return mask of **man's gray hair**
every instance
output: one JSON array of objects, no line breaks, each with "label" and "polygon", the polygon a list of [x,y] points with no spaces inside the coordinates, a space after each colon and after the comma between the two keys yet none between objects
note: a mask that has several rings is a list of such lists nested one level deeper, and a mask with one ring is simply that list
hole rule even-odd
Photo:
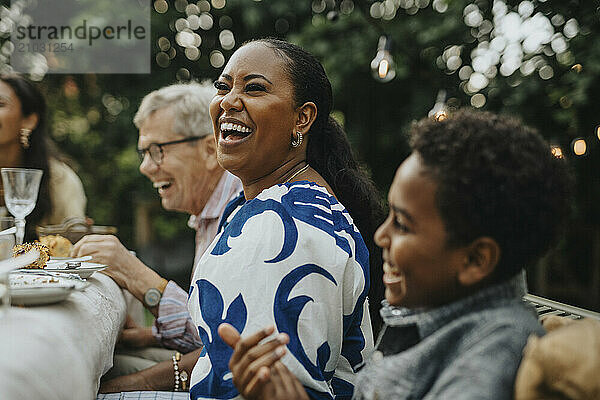
[{"label": "man's gray hair", "polygon": [[133,121],[138,130],[151,114],[163,108],[169,108],[175,117],[173,127],[174,133],[186,136],[206,136],[213,133],[213,126],[212,121],[209,115],[209,105],[216,91],[211,81],[206,81],[201,83],[193,82],[182,84],[175,84],[161,88],[150,93],[144,97],[137,112],[134,117]]}]

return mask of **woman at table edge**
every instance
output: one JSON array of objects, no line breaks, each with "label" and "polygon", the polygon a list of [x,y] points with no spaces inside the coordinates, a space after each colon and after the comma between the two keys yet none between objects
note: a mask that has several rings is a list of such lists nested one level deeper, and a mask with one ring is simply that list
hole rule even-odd
[{"label": "woman at table edge", "polygon": [[[48,127],[47,108],[45,98],[36,86],[19,74],[3,72],[0,76],[0,152],[2,156],[0,160],[0,167],[5,168],[11,167],[40,169],[44,172],[35,208],[27,218],[27,229],[25,240],[32,240],[36,238],[35,225],[58,224],[68,217],[85,217],[86,199],[82,183],[77,175],[61,160],[58,152],[48,136]],[[4,197],[0,195],[0,204],[4,206]],[[0,215],[4,207],[0,207]]]},{"label": "woman at table edge", "polygon": [[[231,351],[216,334],[219,323],[226,320],[235,324],[243,331],[272,320],[280,330],[290,334],[290,356],[284,360],[316,397],[342,396],[351,392],[354,371],[373,347],[367,296],[372,281],[381,282],[378,273],[369,271],[369,255],[363,237],[370,239],[377,223],[382,216],[379,195],[373,184],[359,168],[344,132],[331,116],[332,92],[330,83],[321,64],[310,54],[298,46],[276,39],[259,39],[245,44],[234,53],[216,82],[217,94],[210,105],[219,164],[242,180],[245,195],[229,205],[222,219],[223,229],[196,265],[188,306],[207,351],[199,358],[191,377],[191,398],[234,397],[238,394],[227,375],[227,356]],[[228,311],[219,312],[219,307],[227,307]],[[310,359],[317,354],[316,364]]]},{"label": "woman at table edge", "polygon": [[[350,198],[348,207],[357,210],[357,225],[365,227],[360,230],[367,232],[365,237],[371,238],[377,223],[384,218],[377,193],[372,184],[359,169],[343,131],[329,116],[331,105],[331,86],[320,64],[313,58],[313,68],[317,69],[317,75],[321,80],[311,85],[326,93],[319,95],[318,106],[324,110],[319,117],[319,124],[327,124],[332,130],[329,139],[331,144],[321,143],[319,148],[317,139],[313,142],[317,155],[312,154],[314,161],[310,159],[311,153],[309,149],[309,162],[322,167],[327,154],[339,157],[327,172],[327,176],[335,182],[336,188],[340,186],[340,198]],[[173,366],[169,360],[158,364],[146,370],[130,375],[131,389],[162,390],[173,388]],[[285,168],[276,172],[282,175],[279,181],[304,179],[317,180],[326,185],[325,181],[315,170],[307,168],[305,164],[296,162],[287,162],[288,173]],[[372,300],[369,305],[377,309],[382,297],[379,272],[369,279],[376,284],[371,289],[370,295]],[[298,130],[293,133],[288,132],[283,139],[285,151],[294,151],[301,154],[301,158],[306,158],[306,145],[310,146],[312,142],[305,140],[300,150],[289,143]],[[189,371],[199,357],[200,350],[183,355],[178,368]],[[284,44],[289,50],[300,51],[305,58],[306,53],[287,43],[278,41],[262,41],[273,46]],[[256,195],[256,186],[249,187],[248,196]],[[341,147],[335,154],[328,153],[331,147]],[[371,265],[380,265],[380,259],[376,256]],[[310,128],[310,124],[303,128],[305,138]],[[343,173],[338,179],[331,177],[332,173]],[[105,386],[102,392],[111,392],[113,388]],[[316,107],[313,111],[311,123],[314,125]],[[369,251],[374,247],[371,239],[368,243]],[[293,90],[288,82],[284,90]],[[215,120],[215,130],[219,132],[218,122]],[[266,114],[270,110],[263,107],[262,112]],[[281,56],[281,60],[289,60],[288,58]],[[290,65],[286,71],[292,71]],[[302,76],[295,79],[307,79]],[[223,97],[217,94],[216,99]],[[216,83],[217,88],[222,84]],[[286,96],[290,96],[289,91]]]}]

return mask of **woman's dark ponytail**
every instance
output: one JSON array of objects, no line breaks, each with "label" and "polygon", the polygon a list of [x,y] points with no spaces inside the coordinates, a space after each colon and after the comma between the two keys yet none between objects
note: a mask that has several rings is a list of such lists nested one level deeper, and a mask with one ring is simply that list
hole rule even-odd
[{"label": "woman's dark ponytail", "polygon": [[320,62],[313,56],[298,46],[281,40],[268,38],[256,40],[271,48],[287,62],[287,70],[294,86],[296,104],[301,105],[307,102],[313,102],[317,107],[317,117],[308,134],[307,161],[329,184],[339,200],[350,213],[368,248],[370,256],[370,278],[369,305],[373,328],[376,334],[381,324],[381,319],[379,315],[380,302],[383,298],[384,292],[382,277],[382,263],[381,252],[374,243],[373,237],[376,229],[384,219],[384,213],[380,195],[372,181],[362,169],[353,153],[351,146],[343,129],[330,115],[333,100],[331,84]]}]

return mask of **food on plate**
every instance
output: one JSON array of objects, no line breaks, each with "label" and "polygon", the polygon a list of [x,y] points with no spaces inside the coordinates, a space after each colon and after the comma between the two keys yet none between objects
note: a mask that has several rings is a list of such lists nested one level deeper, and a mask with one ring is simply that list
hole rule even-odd
[{"label": "food on plate", "polygon": [[26,253],[33,248],[38,249],[40,254],[38,258],[32,263],[23,268],[30,269],[42,269],[46,267],[46,263],[49,259],[49,247],[37,241],[32,243],[24,243],[13,247],[13,257]]},{"label": "food on plate", "polygon": [[12,276],[10,281],[11,289],[18,288],[39,287],[57,286],[60,284],[64,284],[64,281],[56,277],[48,276],[42,276],[30,274],[17,274]]},{"label": "food on plate", "polygon": [[66,238],[60,235],[48,235],[39,237],[39,241],[49,247],[49,255],[52,257],[69,257],[71,250],[73,246],[71,242]]}]

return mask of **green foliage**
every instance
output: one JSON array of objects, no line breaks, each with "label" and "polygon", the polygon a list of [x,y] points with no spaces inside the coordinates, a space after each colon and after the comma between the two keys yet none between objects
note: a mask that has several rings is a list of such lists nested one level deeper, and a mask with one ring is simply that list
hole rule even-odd
[{"label": "green foliage", "polygon": [[[372,1],[354,1],[354,12],[348,15],[341,13],[335,22],[326,17],[328,10],[314,15],[310,1],[266,0],[262,1],[228,0],[225,8],[211,11],[215,26],[208,31],[197,30],[202,36],[201,59],[189,61],[174,40],[173,21],[186,15],[171,6],[165,14],[152,13],[152,74],[148,76],[104,75],[69,76],[49,75],[43,81],[51,108],[54,139],[64,153],[70,156],[83,180],[89,200],[89,213],[98,223],[117,225],[125,242],[133,243],[133,217],[136,204],[152,202],[154,236],[166,241],[188,232],[182,215],[161,211],[157,194],[139,172],[135,152],[137,133],[131,121],[142,97],[150,91],[174,82],[180,70],[185,67],[192,79],[214,79],[220,71],[209,64],[208,56],[213,49],[220,49],[226,60],[243,41],[266,36],[282,37],[305,47],[322,61],[334,87],[336,117],[342,120],[356,151],[369,169],[382,192],[386,192],[396,168],[408,153],[404,133],[412,121],[427,115],[434,105],[438,90],[445,89],[451,107],[469,106],[470,98],[461,88],[458,73],[447,73],[438,67],[438,58],[449,45],[460,45],[463,61],[468,61],[470,53],[478,44],[463,21],[463,11],[469,0],[447,0],[448,9],[441,14],[430,6],[411,16],[401,8],[391,21],[369,17]],[[600,186],[598,179],[600,147],[594,131],[600,123],[596,94],[600,92],[600,42],[593,40],[600,35],[600,12],[596,1],[549,0],[535,3],[537,10],[547,15],[559,13],[566,19],[577,18],[581,33],[569,42],[570,52],[561,56],[546,58],[554,71],[553,79],[543,80],[536,73],[523,77],[519,71],[508,77],[497,75],[483,92],[487,100],[484,109],[516,115],[538,129],[549,141],[561,145],[577,177],[576,212],[565,241],[566,265],[582,269],[584,275],[592,270],[595,245],[591,238],[600,230]],[[384,85],[371,77],[370,63],[376,52],[378,37],[384,33],[390,35],[395,43],[392,52],[396,65],[397,78]],[[156,65],[157,39],[166,37],[174,50],[168,66],[163,68]],[[588,156],[576,158],[569,149],[571,140],[584,136],[588,141]],[[235,35],[236,47],[228,51],[220,48],[218,34],[225,27]],[[492,0],[476,0],[489,19]],[[581,63],[581,70],[571,67]],[[519,2],[508,1],[512,7]]]}]

